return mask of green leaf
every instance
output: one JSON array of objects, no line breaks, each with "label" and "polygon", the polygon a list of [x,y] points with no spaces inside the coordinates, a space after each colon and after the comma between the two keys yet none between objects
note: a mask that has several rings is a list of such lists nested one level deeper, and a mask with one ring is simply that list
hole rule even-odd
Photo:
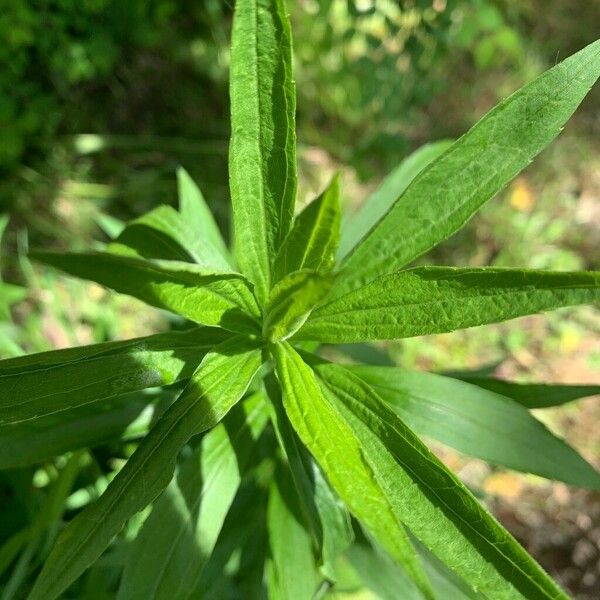
[{"label": "green leaf", "polygon": [[294,335],[306,321],[312,311],[327,294],[333,284],[333,275],[322,275],[316,272],[307,270],[290,273],[281,280],[272,290],[265,311],[265,316],[263,324],[263,337],[272,341],[284,340]]},{"label": "green leaf", "polygon": [[269,596],[273,600],[312,600],[316,592],[318,581],[311,538],[305,526],[300,505],[289,470],[282,465],[278,465],[270,490],[267,515],[267,521],[271,559],[268,568]]},{"label": "green leaf", "polygon": [[338,412],[325,397],[313,372],[290,345],[284,342],[271,347],[276,363],[276,371],[283,393],[283,401],[286,412],[297,434],[320,465],[332,486],[353,514],[365,524],[397,562],[403,565],[427,598],[433,598],[425,573],[399,518],[395,515],[391,498],[377,479],[374,471],[364,459],[364,452],[360,442],[347,423],[342,420]]},{"label": "green leaf", "polygon": [[[494,519],[450,471],[434,456],[418,438],[367,384],[343,367],[322,362],[314,367],[324,384],[324,392],[332,413],[324,427],[332,428],[335,421],[339,427],[344,427],[355,444],[362,449],[360,456],[350,462],[349,457],[343,462],[335,439],[318,437],[318,442],[327,446],[336,459],[329,458],[326,470],[332,483],[337,476],[356,479],[356,471],[368,469],[389,500],[391,511],[395,518],[404,523],[419,540],[452,570],[475,589],[495,600],[512,600],[516,598],[556,600],[568,598],[526,552]],[[380,532],[373,532],[380,543],[385,544],[385,539]],[[315,448],[315,438],[304,441]],[[315,418],[326,419],[322,409]]]},{"label": "green leaf", "polygon": [[149,517],[145,522],[130,551],[117,597],[124,600],[142,600],[159,599],[172,600],[189,598],[201,577],[203,568],[214,548],[222,526],[253,452],[257,439],[263,430],[267,419],[264,395],[256,394],[239,406],[233,409],[222,422],[203,437],[200,444],[181,464],[178,475],[174,478],[155,504]]},{"label": "green leaf", "polygon": [[2,600],[8,600],[16,596],[25,583],[33,562],[37,562],[39,555],[44,552],[44,542],[53,539],[56,531],[60,525],[60,521],[65,509],[65,502],[71,492],[76,478],[83,465],[83,456],[80,452],[67,457],[64,467],[59,471],[57,478],[51,483],[45,496],[43,503],[33,516],[31,524],[28,529],[26,544],[12,571],[10,578],[4,583]]},{"label": "green leaf", "polygon": [[[349,561],[365,586],[376,594],[377,600],[423,600],[423,596],[407,573],[395,563],[380,549],[361,543],[356,543],[349,548],[346,554]],[[451,600],[457,600],[454,596]]]},{"label": "green leaf", "polygon": [[288,464],[305,520],[308,525],[320,554],[321,562],[321,572],[332,582],[335,578],[334,562],[352,541],[354,537],[349,514],[327,482],[320,469],[301,443],[293,429],[285,412],[281,399],[281,394],[276,382],[270,378],[266,382],[273,409],[271,418],[275,432]]},{"label": "green leaf", "polygon": [[571,305],[591,303],[600,299],[600,272],[550,272],[495,268],[473,268],[425,267],[386,275],[361,288],[316,309],[303,327],[296,335],[296,339],[335,343],[400,338],[446,332],[505,320]]},{"label": "green leaf", "polygon": [[399,269],[450,236],[464,225],[481,206],[498,192],[513,178],[547,145],[556,137],[600,74],[600,39],[555,66],[496,106],[467,133],[454,143],[449,150],[422,171],[393,206],[346,259],[342,266],[343,274],[333,293],[340,296],[383,274]]},{"label": "green leaf", "polygon": [[393,206],[396,201],[404,192],[408,186],[422,170],[447,150],[452,144],[452,140],[443,140],[423,145],[401,162],[399,166],[388,175],[374,193],[370,195],[357,213],[348,219],[342,229],[342,234],[338,256],[338,260],[344,258]]},{"label": "green leaf", "polygon": [[179,202],[179,210],[184,221],[194,233],[198,240],[208,242],[215,249],[229,262],[229,252],[216,222],[199,188],[184,168],[180,166],[177,170],[177,175]]},{"label": "green leaf", "polygon": [[187,331],[161,334],[124,341],[103,343],[83,347],[46,352],[0,361],[0,424],[19,423],[43,418],[53,414],[146,388],[167,385],[190,377],[204,355],[217,344],[230,336],[221,330],[210,328],[195,328]]},{"label": "green leaf", "polygon": [[510,398],[530,409],[545,408],[557,406],[582,398],[600,394],[600,385],[571,385],[528,383],[517,383],[494,378],[465,374],[450,374],[454,378],[459,379]]},{"label": "green leaf", "polygon": [[[258,575],[259,581],[258,587],[261,587],[268,544],[266,529],[267,490],[257,482],[254,476],[246,475],[240,486],[239,491],[227,515],[214,550],[203,570],[199,584],[190,599],[200,598],[209,600],[222,600],[226,598],[264,598],[266,594],[249,592],[245,587],[254,583],[253,579]],[[228,568],[236,554],[240,557],[234,569]],[[235,594],[230,588],[235,587]]]},{"label": "green leaf", "polygon": [[74,276],[94,281],[118,292],[133,296],[153,306],[174,312],[203,325],[215,325],[231,331],[256,334],[261,330],[257,323],[260,313],[250,285],[242,275],[231,273],[212,273],[194,265],[172,261],[145,260],[102,253],[59,253],[37,252],[32,254],[33,258]]},{"label": "green leaf", "polygon": [[215,426],[243,395],[261,364],[261,351],[252,343],[237,337],[223,343],[205,357],[179,398],[165,413],[148,434],[122,469],[111,482],[105,492],[96,502],[74,518],[59,537],[32,590],[29,600],[54,600],[98,558],[129,518],[155,499],[171,480],[177,455],[182,446],[193,436]]},{"label": "green leaf", "polygon": [[194,262],[206,269],[215,272],[232,272],[231,266],[220,250],[216,249],[208,239],[204,238],[192,228],[192,224],[187,220],[171,206],[162,205],[128,223],[116,240],[107,247],[107,251],[140,258],[174,260],[186,262]]},{"label": "green leaf", "polygon": [[295,88],[292,73],[291,32],[283,0],[237,0],[235,9],[232,38],[230,84],[231,112],[231,137],[229,163],[230,185],[234,216],[236,259],[242,270],[256,284],[258,297],[264,301],[270,286],[270,268],[279,247],[290,229],[293,216],[297,181],[296,167]]},{"label": "green leaf", "polygon": [[579,486],[600,489],[600,474],[572,448],[555,436],[526,409],[509,398],[464,382],[436,374],[413,372],[393,367],[356,366],[349,369],[361,378],[383,399],[390,404],[405,423],[418,434],[440,441],[464,453],[506,467]]},{"label": "green leaf", "polygon": [[306,269],[318,271],[329,271],[333,266],[335,256],[339,241],[341,216],[339,175],[335,175],[328,186],[319,197],[304,208],[300,214],[296,217],[292,228],[279,250],[273,269],[273,279],[276,283],[287,274],[297,270]]},{"label": "green leaf", "polygon": [[92,448],[113,440],[129,440],[141,437],[149,430],[152,424],[177,395],[177,390],[170,390],[136,392],[105,401],[100,404],[92,403],[78,408],[15,424],[0,426],[0,469],[9,469],[27,466],[44,461],[69,451],[88,447]]}]

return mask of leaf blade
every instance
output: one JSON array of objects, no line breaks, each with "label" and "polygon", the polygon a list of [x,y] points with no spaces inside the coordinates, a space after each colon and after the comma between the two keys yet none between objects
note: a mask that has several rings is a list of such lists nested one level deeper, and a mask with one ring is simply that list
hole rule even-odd
[{"label": "leaf blade", "polygon": [[[433,597],[424,570],[401,523],[392,512],[390,502],[375,479],[372,470],[364,463],[362,449],[346,423],[339,419],[339,414],[324,396],[313,372],[287,342],[275,345],[271,349],[276,365],[276,373],[282,387],[284,408],[297,434],[313,455],[327,476],[330,483],[354,515],[367,525],[368,529],[375,534],[394,559],[405,567],[428,599]],[[354,469],[352,465],[361,465],[366,468]],[[336,456],[345,462],[336,463]]]},{"label": "leaf blade", "polygon": [[600,394],[600,385],[573,384],[573,385],[564,384],[520,383],[489,377],[472,375],[466,374],[450,374],[451,377],[476,385],[482,388],[508,397],[530,409],[547,408],[557,406],[583,398]]},{"label": "leaf blade", "polygon": [[259,331],[258,320],[260,313],[249,283],[242,275],[231,273],[213,273],[190,264],[172,261],[144,260],[105,253],[71,253],[67,254],[43,252],[34,252],[31,257],[74,276],[90,280],[117,291],[137,298],[155,307],[177,313],[200,324],[218,326],[231,331],[255,334]]},{"label": "leaf blade", "polygon": [[46,417],[60,412],[147,388],[168,385],[190,377],[202,358],[211,348],[230,337],[221,330],[208,328],[195,328],[188,331],[153,335],[125,341],[102,343],[84,347],[46,352],[0,361],[0,425],[20,423]]},{"label": "leaf blade", "polygon": [[263,323],[263,337],[272,341],[286,339],[292,336],[300,329],[315,307],[320,303],[330,290],[334,282],[333,276],[326,274],[322,274],[308,270],[303,270],[290,273],[277,283],[271,292],[268,303],[265,308],[265,317]]},{"label": "leaf blade", "polygon": [[274,282],[281,280],[286,274],[304,269],[319,271],[331,270],[339,242],[341,217],[339,174],[336,174],[321,195],[302,210],[295,219],[292,228],[280,248],[274,263]]},{"label": "leaf blade", "polygon": [[107,246],[107,251],[142,258],[153,259],[176,260],[186,262],[194,262],[204,268],[218,272],[232,272],[231,266],[221,251],[215,248],[212,242],[194,231],[193,224],[185,220],[184,216],[168,205],[161,205],[127,224],[125,228],[115,240]]},{"label": "leaf blade", "polygon": [[348,369],[361,378],[394,409],[403,421],[416,433],[442,442],[466,454],[514,469],[584,487],[600,489],[600,474],[572,448],[555,436],[526,409],[508,398],[473,385],[436,374],[414,372],[392,367],[377,367],[353,366]]},{"label": "leaf blade", "polygon": [[315,594],[318,581],[313,552],[311,537],[306,529],[289,470],[281,464],[276,469],[270,489],[267,513],[267,524],[271,557],[268,568],[269,598],[285,600],[311,600]]},{"label": "leaf blade", "polygon": [[193,232],[202,240],[207,240],[229,263],[229,252],[216,222],[210,209],[207,204],[201,191],[197,185],[186,170],[180,166],[177,170],[177,178],[179,202],[179,211],[184,222],[188,223]]},{"label": "leaf blade", "polygon": [[439,158],[420,173],[394,205],[346,259],[342,267],[343,275],[334,293],[342,295],[387,272],[401,268],[461,228],[481,206],[515,176],[556,136],[600,75],[600,39],[555,66],[496,106]]},{"label": "leaf blade", "polygon": [[318,308],[313,312],[304,326],[296,335],[296,339],[338,343],[398,338],[446,332],[500,321],[566,306],[593,302],[600,299],[600,272],[580,272],[566,273],[494,268],[474,268],[424,267],[386,275],[359,289]]},{"label": "leaf blade", "polygon": [[452,144],[452,140],[443,140],[423,145],[401,162],[399,166],[390,173],[376,190],[367,199],[358,212],[349,219],[343,227],[338,256],[338,260],[343,259],[377,223],[385,215],[414,179],[422,170],[447,150]]},{"label": "leaf blade", "polygon": [[31,592],[30,600],[55,599],[97,558],[120,530],[127,519],[153,501],[169,482],[172,476],[178,452],[190,437],[217,424],[244,393],[261,364],[261,353],[254,343],[244,342],[237,337],[227,341],[205,357],[192,379],[180,397],[167,411],[149,433],[123,468],[111,482],[103,495],[92,505],[78,515],[60,535]]},{"label": "leaf blade", "polygon": [[292,221],[296,189],[295,112],[295,89],[292,77],[291,34],[289,23],[282,0],[241,0],[236,3],[233,26],[231,55],[230,94],[231,102],[230,185],[235,227],[235,252],[238,264],[255,284],[260,298],[264,299],[270,286],[271,263],[279,246],[287,234]]},{"label": "leaf blade", "polygon": [[[250,458],[255,444],[267,421],[264,396],[256,394],[230,412],[223,421],[203,437],[198,447],[182,461],[177,477],[173,479],[155,504],[135,541],[126,564],[117,597],[124,600],[181,599],[189,597],[190,590],[194,590],[204,567],[213,550]],[[156,552],[157,545],[162,551]]]},{"label": "leaf blade", "polygon": [[329,391],[329,396],[342,417],[360,441],[367,461],[376,472],[378,481],[391,497],[394,512],[420,541],[440,559],[474,588],[497,600],[520,597],[529,599],[567,599],[566,595],[543,571],[520,545],[494,519],[446,467],[434,456],[399,418],[369,387],[342,367],[322,362],[314,367]]}]

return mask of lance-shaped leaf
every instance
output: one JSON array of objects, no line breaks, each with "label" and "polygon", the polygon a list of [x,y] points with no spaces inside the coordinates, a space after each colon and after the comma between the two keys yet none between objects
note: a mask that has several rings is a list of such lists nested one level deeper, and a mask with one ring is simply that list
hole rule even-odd
[{"label": "lance-shaped leaf", "polygon": [[444,140],[423,145],[404,160],[384,180],[374,193],[370,195],[357,213],[348,219],[342,229],[342,233],[338,255],[338,259],[344,258],[376,224],[380,219],[384,217],[396,201],[404,192],[413,179],[428,165],[436,159],[452,145],[452,140]]},{"label": "lance-shaped leaf", "polygon": [[185,220],[184,216],[170,206],[161,205],[129,223],[113,243],[108,246],[107,250],[114,253],[150,259],[176,260],[186,262],[194,262],[206,269],[215,272],[230,272],[232,269],[220,250],[216,249],[211,242],[193,229],[193,224]]},{"label": "lance-shaped leaf", "polygon": [[274,282],[278,281],[287,274],[297,270],[306,269],[318,271],[326,271],[332,268],[339,241],[341,216],[339,175],[335,175],[331,182],[319,197],[303,209],[296,218],[292,228],[279,250],[273,269],[273,278]]},{"label": "lance-shaped leaf", "polygon": [[[245,475],[238,493],[227,515],[215,547],[204,569],[199,584],[189,600],[200,597],[215,600],[232,597],[243,598],[264,598],[261,587],[268,544],[266,532],[266,510],[268,499],[266,486],[259,484],[253,473]],[[240,558],[234,569],[227,568],[236,552]],[[259,579],[256,591],[254,584],[255,577]],[[248,584],[252,589],[253,594],[247,588]],[[269,479],[273,476],[270,469]],[[245,555],[249,549],[250,556]]]},{"label": "lance-shaped leaf", "polygon": [[297,434],[320,465],[332,486],[354,515],[363,522],[371,533],[376,536],[395,560],[402,564],[428,598],[433,598],[425,573],[399,518],[393,508],[393,500],[378,481],[375,472],[364,459],[364,452],[359,441],[348,424],[341,419],[339,413],[325,397],[313,372],[290,345],[284,342],[271,347],[276,363],[276,372],[283,391],[283,401],[286,412]]},{"label": "lance-shaped leaf", "polygon": [[553,407],[586,397],[600,394],[600,385],[572,385],[529,383],[518,383],[495,378],[464,373],[454,373],[451,377],[462,380],[512,399],[524,406],[531,409]]},{"label": "lance-shaped leaf", "polygon": [[129,518],[155,499],[171,480],[178,451],[191,437],[216,425],[243,395],[261,364],[261,351],[252,343],[237,337],[223,343],[205,357],[179,398],[165,413],[144,439],[123,468],[112,481],[102,496],[74,519],[60,535],[31,592],[30,600],[54,600],[98,558]]},{"label": "lance-shaped leaf", "polygon": [[266,383],[273,410],[271,418],[277,438],[285,455],[303,514],[321,558],[320,571],[331,581],[335,581],[335,563],[339,556],[351,543],[354,537],[350,517],[347,510],[330,486],[319,467],[305,449],[292,427],[283,407],[280,390],[273,379],[269,378]]},{"label": "lance-shaped leaf", "polygon": [[382,339],[391,339],[446,332],[491,323],[567,306],[597,302],[600,298],[600,272],[549,272],[494,268],[471,268],[425,267],[386,275],[361,288],[316,309],[302,329],[296,334],[296,338],[326,342],[354,342]]},{"label": "lance-shaped leaf", "polygon": [[280,600],[313,600],[317,588],[318,580],[311,537],[307,530],[289,469],[280,464],[277,468],[270,489],[267,516],[267,524],[269,535],[270,559],[268,569],[269,597]]},{"label": "lance-shaped leaf", "polygon": [[241,478],[250,461],[256,442],[266,423],[265,396],[256,394],[242,404],[234,408],[224,421],[204,436],[199,445],[182,463],[178,473],[157,501],[130,550],[117,598],[125,600],[148,600],[152,599],[181,600],[190,598],[202,575],[202,570],[213,550],[226,516],[240,484]]},{"label": "lance-shaped leaf", "polygon": [[413,372],[393,367],[352,366],[350,370],[365,381],[382,398],[390,404],[406,424],[417,433],[444,443],[466,454],[514,469],[584,487],[600,490],[600,474],[572,448],[555,436],[526,409],[509,398],[464,382],[436,374]]},{"label": "lance-shaped leaf", "polygon": [[229,262],[229,252],[218,227],[200,189],[182,166],[177,169],[177,175],[179,202],[179,211],[183,220],[188,226],[198,240],[207,242],[223,256]]},{"label": "lance-shaped leaf", "polygon": [[[353,545],[348,549],[346,556],[348,561],[356,571],[365,586],[375,592],[380,600],[396,600],[400,598],[408,600],[423,600],[423,596],[401,567],[394,563],[375,540],[370,539]],[[472,590],[464,581],[459,578],[416,540],[412,539],[423,561],[432,585],[436,599],[469,600],[486,600],[484,596]]]},{"label": "lance-shaped leaf", "polygon": [[32,255],[35,259],[74,276],[90,280],[120,292],[137,298],[153,306],[176,313],[203,325],[213,325],[232,331],[248,333],[256,333],[260,331],[257,321],[260,313],[250,285],[244,277],[238,274],[209,272],[195,265],[172,261],[146,260],[103,253],[55,253],[37,252]]},{"label": "lance-shaped leaf", "polygon": [[296,188],[295,87],[292,75],[291,32],[283,0],[238,0],[235,10],[232,37],[230,85],[231,111],[231,135],[229,167],[235,230],[235,255],[242,270],[256,284],[259,297],[264,300],[270,285],[270,268],[279,247],[289,230],[293,216]]},{"label": "lance-shaped leaf", "polygon": [[34,420],[91,403],[116,397],[131,392],[147,388],[167,385],[190,377],[204,355],[212,348],[231,335],[217,328],[195,328],[188,331],[159,334],[125,341],[102,343],[83,347],[46,352],[0,361],[0,425]]},{"label": "lance-shaped leaf", "polygon": [[[392,512],[434,554],[475,589],[493,600],[512,600],[516,598],[566,600],[566,596],[525,551],[494,519],[450,471],[435,457],[389,406],[363,381],[341,366],[323,362],[315,366],[332,409],[362,450],[361,456],[365,466],[352,462],[354,470],[369,468],[389,500]],[[330,459],[326,473],[332,468],[348,470],[349,465],[332,447],[339,465]],[[385,542],[376,534],[380,543]]]},{"label": "lance-shaped leaf", "polygon": [[546,72],[499,104],[486,115],[445,153],[421,172],[392,207],[347,258],[343,266],[343,276],[333,293],[340,296],[380,275],[401,268],[461,228],[482,205],[499,191],[514,177],[549,143],[556,137],[600,74],[600,41],[596,41]]},{"label": "lance-shaped leaf", "polygon": [[265,317],[263,323],[263,337],[275,341],[289,338],[297,332],[306,321],[312,311],[327,294],[331,288],[334,280],[332,275],[326,274],[322,275],[314,271],[306,270],[291,273],[282,279],[272,290],[265,311]]},{"label": "lance-shaped leaf", "polygon": [[92,448],[114,440],[130,440],[142,437],[170,404],[178,394],[177,388],[157,391],[147,390],[132,393],[105,401],[100,404],[89,404],[63,412],[11,425],[0,425],[0,469],[9,469],[27,466],[47,460],[66,452],[83,448]]}]

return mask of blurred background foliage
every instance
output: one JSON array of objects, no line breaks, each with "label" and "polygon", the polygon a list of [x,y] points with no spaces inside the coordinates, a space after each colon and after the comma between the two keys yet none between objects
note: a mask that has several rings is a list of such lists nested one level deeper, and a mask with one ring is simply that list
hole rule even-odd
[{"label": "blurred background foliage", "polygon": [[[29,263],[28,248],[86,249],[108,239],[121,223],[162,203],[175,203],[175,168],[182,164],[200,185],[226,233],[228,229],[227,147],[229,132],[228,79],[231,0],[0,0],[0,357],[135,336],[179,326],[168,317],[131,300]],[[311,200],[335,170],[342,169],[346,207],[352,212],[391,168],[426,141],[459,136],[496,102],[555,63],[595,39],[600,31],[600,6],[593,0],[403,0],[300,0],[287,2],[294,28],[301,203]],[[517,266],[557,269],[600,268],[600,90],[597,85],[557,142],[457,235],[422,260],[442,264]],[[600,382],[600,317],[592,308],[582,307],[499,325],[387,344],[387,350],[402,366],[438,370],[496,365],[496,375],[523,381]],[[474,488],[484,491],[500,518],[556,577],[580,598],[593,598],[600,581],[600,501],[597,495],[497,469],[439,448],[440,455]],[[73,457],[39,469],[0,476],[0,494],[6,507],[16,504],[23,520],[32,519]],[[591,461],[600,467],[599,408],[594,398],[540,415],[551,428],[567,438]],[[24,578],[44,555],[39,547],[22,570]],[[89,456],[77,456],[77,469],[91,470]],[[39,495],[19,504],[18,498],[33,486]],[[0,559],[0,582],[8,577]],[[101,466],[106,477],[115,465]]]}]

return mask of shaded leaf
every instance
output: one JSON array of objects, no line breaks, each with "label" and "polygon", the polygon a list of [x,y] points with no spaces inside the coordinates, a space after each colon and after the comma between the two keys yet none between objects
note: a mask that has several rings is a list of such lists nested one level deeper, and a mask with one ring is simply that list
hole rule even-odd
[{"label": "shaded leaf", "polygon": [[143,440],[126,464],[111,482],[102,497],[73,519],[59,537],[32,590],[29,600],[52,600],[62,593],[92,563],[98,558],[122,527],[125,521],[155,499],[171,480],[178,452],[191,437],[216,425],[242,396],[261,365],[261,352],[255,345],[238,338],[231,338],[205,357],[179,398],[165,413]]},{"label": "shaded leaf", "polygon": [[506,396],[531,409],[557,406],[586,397],[600,394],[600,385],[573,385],[530,383],[518,383],[490,377],[472,375],[466,374],[451,374],[451,377],[462,380],[488,390]]},{"label": "shaded leaf", "polygon": [[201,577],[203,568],[213,550],[225,519],[253,451],[256,440],[262,431],[267,419],[264,396],[256,394],[241,405],[234,408],[224,421],[204,436],[199,445],[182,463],[178,473],[157,501],[130,551],[117,598],[125,600],[146,600],[155,599],[176,600],[190,598]]},{"label": "shaded leaf", "polygon": [[349,369],[368,384],[377,394],[391,405],[405,423],[417,433],[444,443],[464,453],[506,467],[579,486],[600,489],[600,475],[572,448],[554,435],[525,408],[506,397],[470,384],[439,375],[408,371],[393,367],[356,366]]},{"label": "shaded leaf", "polygon": [[202,242],[207,241],[215,249],[229,262],[229,252],[214,217],[199,188],[184,168],[179,166],[177,173],[179,204],[179,209],[182,219],[191,230],[196,238]]},{"label": "shaded leaf", "polygon": [[92,448],[114,440],[130,440],[141,437],[149,430],[152,424],[164,411],[178,393],[175,389],[157,391],[141,391],[104,401],[100,404],[90,404],[66,411],[15,424],[0,426],[0,469],[9,469],[31,465],[44,461],[69,451],[85,448]]},{"label": "shaded leaf", "polygon": [[174,260],[186,262],[194,262],[206,269],[215,272],[230,272],[232,269],[220,250],[216,249],[211,242],[193,229],[191,223],[185,220],[183,216],[170,206],[162,205],[128,223],[116,240],[107,247],[108,252],[140,257],[139,258]]},{"label": "shaded leaf", "polygon": [[289,470],[282,465],[278,465],[270,489],[267,516],[267,524],[269,535],[270,559],[268,567],[269,598],[273,600],[310,600],[314,597],[318,582],[311,538],[305,526],[298,500]]}]

